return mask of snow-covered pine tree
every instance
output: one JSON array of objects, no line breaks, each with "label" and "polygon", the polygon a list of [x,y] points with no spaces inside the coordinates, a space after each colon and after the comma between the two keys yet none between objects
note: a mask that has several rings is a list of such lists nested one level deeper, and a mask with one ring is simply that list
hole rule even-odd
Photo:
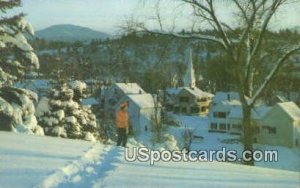
[{"label": "snow-covered pine tree", "polygon": [[39,62],[37,57],[33,51],[33,49],[24,36],[25,32],[27,34],[33,35],[34,33],[32,26],[24,19],[24,13],[9,17],[4,16],[8,10],[12,9],[21,5],[20,0],[0,0],[0,10],[1,14],[0,21],[0,123],[0,130],[33,133],[43,135],[43,129],[37,125],[37,121],[35,115],[35,111],[34,102],[37,102],[37,95],[34,93],[27,90],[14,88],[13,83],[23,75],[24,75],[25,71],[31,68],[39,68]]},{"label": "snow-covered pine tree", "polygon": [[[74,90],[78,90],[78,87],[73,86],[81,86],[85,85],[81,82],[77,81],[70,84],[64,84],[58,88],[52,90],[48,97],[42,98],[37,107],[37,114],[39,124],[44,128],[46,135],[57,136],[68,138],[83,139],[91,141],[95,141],[98,136],[98,130],[96,122],[96,117],[92,112],[90,107],[84,107],[78,102],[74,100]],[[78,95],[76,100],[80,100],[80,95]]]}]

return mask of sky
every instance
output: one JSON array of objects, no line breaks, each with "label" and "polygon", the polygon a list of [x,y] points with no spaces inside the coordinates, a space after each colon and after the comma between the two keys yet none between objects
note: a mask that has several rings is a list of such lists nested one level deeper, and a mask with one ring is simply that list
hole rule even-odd
[{"label": "sky", "polygon": [[[53,25],[60,24],[71,24],[89,27],[95,30],[106,32],[112,34],[118,31],[119,27],[127,20],[132,17],[142,20],[144,19],[151,20],[155,14],[155,10],[154,5],[156,0],[149,0],[145,2],[142,0],[22,0],[22,7],[14,10],[14,12],[23,12],[27,14],[27,19],[37,31]],[[272,21],[271,26],[276,29],[291,27],[300,26],[300,3],[287,5],[276,15]],[[183,19],[183,16],[188,16],[188,14],[180,9],[180,12],[177,5],[171,5],[173,0],[162,0],[160,7],[162,11],[162,15],[165,19],[163,20],[166,25],[173,23],[174,14],[176,17],[176,24],[180,27],[185,27],[190,24]],[[219,15],[225,20],[230,20],[232,14],[230,8],[223,5],[219,5],[218,10],[220,11]],[[154,23],[150,27],[157,27]]]}]

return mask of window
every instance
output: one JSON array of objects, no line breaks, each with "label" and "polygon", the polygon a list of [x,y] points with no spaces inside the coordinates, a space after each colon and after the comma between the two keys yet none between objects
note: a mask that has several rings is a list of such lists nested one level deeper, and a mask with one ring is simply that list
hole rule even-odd
[{"label": "window", "polygon": [[217,130],[217,123],[211,123],[210,128],[216,130]]},{"label": "window", "polygon": [[191,113],[199,113],[200,109],[199,107],[191,107]]},{"label": "window", "polygon": [[270,134],[276,134],[277,130],[276,131],[276,127],[266,126],[262,126],[262,129],[269,133]]},{"label": "window", "polygon": [[197,98],[197,102],[207,102],[207,98]]},{"label": "window", "polygon": [[214,112],[213,115],[213,117],[222,118],[226,118],[226,112]]},{"label": "window", "polygon": [[207,107],[201,107],[201,112],[206,112],[207,111]]},{"label": "window", "polygon": [[187,97],[180,97],[179,100],[179,102],[189,102],[189,98]]},{"label": "window", "polygon": [[226,124],[222,123],[220,125],[220,130],[226,130]]}]

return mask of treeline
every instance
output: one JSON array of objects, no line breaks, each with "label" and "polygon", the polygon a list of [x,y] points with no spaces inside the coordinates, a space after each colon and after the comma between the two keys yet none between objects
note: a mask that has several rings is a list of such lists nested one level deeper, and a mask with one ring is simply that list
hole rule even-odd
[{"label": "treeline", "polygon": [[[50,53],[43,53],[39,54],[41,66],[41,71],[45,77],[64,79],[72,78],[77,79],[99,79],[112,81],[125,81],[136,82],[140,84],[149,92],[156,92],[157,90],[172,86],[181,86],[183,76],[185,72],[184,53],[185,49],[189,47],[193,47],[193,60],[198,87],[213,92],[235,90],[234,85],[234,75],[231,71],[233,66],[228,58],[220,53],[220,47],[210,42],[192,39],[189,40],[154,34],[144,33],[130,33],[111,40],[94,40],[87,42],[74,42],[46,41],[42,39],[35,39],[33,42],[34,47],[40,52],[51,49]],[[283,30],[276,32],[267,31],[266,40],[272,40],[272,46],[264,46],[271,55],[274,46],[292,44],[299,40],[300,36],[298,33],[288,30]],[[290,75],[285,74],[288,68],[284,68],[277,77],[281,80],[272,84],[272,90],[282,90],[282,81],[289,80],[289,89],[293,90],[297,89],[297,81],[299,84],[299,79]],[[257,71],[258,76],[263,75],[264,66],[268,66],[268,63],[263,63],[261,69]],[[207,30],[198,33],[214,35],[213,31]],[[232,32],[230,37],[234,37],[238,36],[239,31],[237,30]],[[289,70],[298,68],[293,66],[294,62],[290,62],[288,66]],[[184,29],[181,33],[187,33]],[[222,65],[226,64],[225,69]]]}]

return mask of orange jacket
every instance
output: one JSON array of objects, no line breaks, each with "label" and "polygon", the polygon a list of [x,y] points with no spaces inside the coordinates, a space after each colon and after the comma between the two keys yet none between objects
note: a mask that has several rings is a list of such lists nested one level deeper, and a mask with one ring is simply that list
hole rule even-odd
[{"label": "orange jacket", "polygon": [[123,110],[119,110],[116,115],[116,127],[119,128],[128,128],[128,121],[129,119],[127,111]]}]

